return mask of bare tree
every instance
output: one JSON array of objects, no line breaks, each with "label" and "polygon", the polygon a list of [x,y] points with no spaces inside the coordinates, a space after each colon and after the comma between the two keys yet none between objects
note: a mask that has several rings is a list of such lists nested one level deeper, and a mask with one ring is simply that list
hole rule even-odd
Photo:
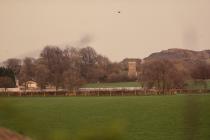
[{"label": "bare tree", "polygon": [[74,47],[66,47],[68,48],[64,49],[63,53],[64,57],[63,62],[64,62],[65,70],[68,70],[70,68],[74,69],[80,72],[81,68],[81,61],[82,61],[79,51],[80,50]]},{"label": "bare tree", "polygon": [[82,59],[82,64],[87,65],[92,65],[96,64],[97,60],[97,53],[96,52],[93,48],[89,47],[85,47],[87,48],[83,48],[80,50],[80,54]]},{"label": "bare tree", "polygon": [[63,76],[64,68],[64,59],[63,52],[59,47],[55,46],[46,46],[41,53],[41,59],[43,59],[44,63],[47,67],[50,73],[48,81],[57,88],[56,89],[56,90],[63,85],[62,74]]},{"label": "bare tree", "polygon": [[109,82],[116,82],[129,81],[128,75],[127,73],[127,69],[125,69],[124,65],[122,65],[119,63],[115,63],[117,62],[108,64],[107,69],[107,77],[106,81]]},{"label": "bare tree", "polygon": [[197,81],[203,85],[206,90],[207,87],[207,82],[206,80],[210,79],[210,64],[208,64],[208,63],[204,61],[201,61],[197,63],[191,73],[192,78],[196,81],[195,82]]},{"label": "bare tree", "polygon": [[28,57],[23,60],[23,64],[20,71],[20,76],[19,81],[20,79],[20,83],[25,85],[25,89],[26,87],[26,82],[30,80],[33,80],[35,75],[35,71],[34,70],[35,66],[34,64],[35,60],[34,58],[30,58]]},{"label": "bare tree", "polygon": [[[157,92],[160,93],[164,94],[171,89],[176,88],[183,88],[184,84],[184,77],[181,71],[178,70],[173,63],[173,62],[166,60],[157,60],[155,61],[145,62],[142,67],[141,78],[141,82],[145,84],[143,85],[148,88],[155,88],[159,91]],[[180,84],[177,84],[178,83]]]},{"label": "bare tree", "polygon": [[120,71],[117,73],[110,73],[107,78],[107,81],[110,82],[123,82],[128,81],[128,76],[126,71]]},{"label": "bare tree", "polygon": [[82,60],[81,61],[81,74],[84,79],[86,79],[86,81],[91,82],[96,82],[95,80],[95,76],[93,79],[94,74],[93,76],[93,70],[96,68],[94,68],[97,61],[97,55],[96,51],[92,48],[91,47],[88,47],[80,49],[80,56]]},{"label": "bare tree", "polygon": [[79,49],[78,49],[74,47],[67,47],[63,52],[64,58],[63,62],[64,62],[65,69],[63,75],[63,86],[67,89],[71,91],[73,91],[75,90],[81,85],[83,81],[81,75],[81,63],[82,59],[80,55]]},{"label": "bare tree", "polygon": [[108,76],[109,65],[111,64],[110,60],[106,57],[99,54],[97,57],[96,67],[95,71],[97,72],[95,73],[97,78],[99,82],[105,82],[107,80]]},{"label": "bare tree", "polygon": [[50,73],[50,72],[46,65],[44,63],[42,59],[37,59],[39,60],[36,60],[34,71],[35,71],[35,76],[34,78],[35,80],[38,84],[41,89],[47,88],[46,87],[46,85],[50,82],[48,81]]},{"label": "bare tree", "polygon": [[74,91],[79,87],[80,87],[83,82],[82,80],[79,72],[73,69],[70,69],[66,71],[63,73],[64,86],[66,90],[67,89],[70,91]]}]

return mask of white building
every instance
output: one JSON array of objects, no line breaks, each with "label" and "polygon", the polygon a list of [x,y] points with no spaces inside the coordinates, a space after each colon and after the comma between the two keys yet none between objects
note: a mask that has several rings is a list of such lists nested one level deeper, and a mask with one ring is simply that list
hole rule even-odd
[{"label": "white building", "polygon": [[27,81],[27,82],[23,84],[21,88],[24,88],[32,90],[34,89],[38,89],[38,85],[37,82],[30,80],[31,81]]}]

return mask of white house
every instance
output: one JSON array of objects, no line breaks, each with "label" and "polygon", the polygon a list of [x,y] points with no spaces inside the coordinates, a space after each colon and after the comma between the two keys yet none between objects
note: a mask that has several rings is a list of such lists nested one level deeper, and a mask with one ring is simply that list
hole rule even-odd
[{"label": "white house", "polygon": [[31,81],[27,81],[23,86],[27,88],[25,89],[38,89],[38,85],[37,82],[30,80]]}]

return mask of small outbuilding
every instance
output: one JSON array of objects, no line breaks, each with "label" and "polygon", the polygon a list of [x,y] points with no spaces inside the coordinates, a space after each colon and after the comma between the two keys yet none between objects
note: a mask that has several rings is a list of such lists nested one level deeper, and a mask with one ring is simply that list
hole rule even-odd
[{"label": "small outbuilding", "polygon": [[38,83],[32,80],[28,81],[27,81],[24,86],[27,88],[25,89],[30,89],[30,90],[34,89],[38,89]]}]

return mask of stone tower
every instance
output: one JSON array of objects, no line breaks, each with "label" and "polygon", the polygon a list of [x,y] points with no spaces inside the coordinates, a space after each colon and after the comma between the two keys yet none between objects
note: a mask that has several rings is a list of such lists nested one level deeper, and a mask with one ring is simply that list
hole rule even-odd
[{"label": "stone tower", "polygon": [[134,61],[130,61],[132,62],[128,62],[128,77],[133,78],[133,77],[137,77],[137,75],[136,62]]}]

